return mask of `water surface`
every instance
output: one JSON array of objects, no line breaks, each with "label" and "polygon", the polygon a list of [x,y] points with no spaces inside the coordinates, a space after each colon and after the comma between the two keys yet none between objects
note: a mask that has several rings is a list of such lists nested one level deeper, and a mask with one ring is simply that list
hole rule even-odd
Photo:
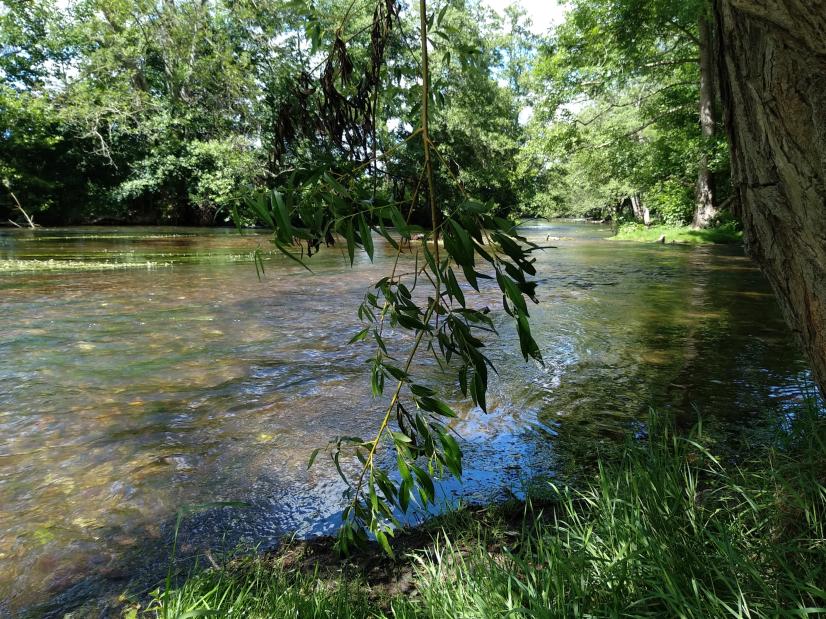
[{"label": "water surface", "polygon": [[[312,258],[313,275],[279,255],[266,258],[264,276],[259,280],[250,255],[267,237],[224,230],[91,228],[0,232],[0,333],[0,617],[68,610],[92,598],[148,583],[158,578],[178,507],[230,499],[248,502],[248,509],[215,509],[187,519],[182,554],[241,543],[272,545],[287,531],[304,535],[332,532],[338,521],[342,488],[333,469],[321,461],[307,472],[308,454],[337,435],[370,434],[382,404],[370,399],[366,359],[371,349],[346,343],[360,327],[354,311],[369,284],[388,272],[392,249],[377,242],[376,263],[360,258],[352,270],[337,247]],[[532,309],[534,331],[546,364],[524,363],[506,321],[497,316],[504,338],[489,349],[501,375],[492,384],[489,416],[463,404],[455,428],[465,439],[467,477],[463,486],[446,481],[444,494],[476,501],[501,497],[530,479],[567,470],[643,428],[651,406],[672,410],[688,425],[700,413],[719,427],[748,428],[768,409],[795,401],[809,382],[807,370],[761,274],[739,247],[646,245],[605,241],[609,229],[589,224],[557,223],[525,230],[532,239],[557,245],[541,254],[537,264],[541,304]],[[499,292],[484,288],[477,305],[497,307]],[[15,270],[16,261],[39,261],[35,270]]]}]

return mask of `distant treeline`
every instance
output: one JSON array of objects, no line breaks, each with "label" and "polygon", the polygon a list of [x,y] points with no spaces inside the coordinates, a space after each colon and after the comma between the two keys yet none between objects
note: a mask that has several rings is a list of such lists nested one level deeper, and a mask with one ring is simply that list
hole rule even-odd
[{"label": "distant treeline", "polygon": [[[382,63],[373,67],[373,4],[336,0],[260,1],[252,0],[8,0],[0,10],[0,221],[24,221],[12,195],[41,224],[104,223],[224,224],[231,208],[254,188],[279,186],[296,169],[364,166],[363,181],[385,196],[410,197],[417,188],[421,141],[404,141],[418,127],[420,90],[416,34],[418,15],[407,7],[387,17]],[[700,77],[698,15],[702,3],[684,3],[676,14],[637,14],[616,13],[617,2],[575,2],[566,21],[552,32],[536,35],[523,11],[512,7],[501,17],[475,0],[432,3],[432,139],[440,147],[435,169],[443,208],[461,193],[451,179],[504,214],[616,216],[618,211],[680,223],[692,220],[699,163],[710,169],[719,187],[726,187],[727,159],[714,131],[704,137],[698,119]],[[347,46],[349,72],[326,60],[338,40]],[[381,83],[377,98],[362,100],[369,79]],[[378,166],[369,164],[373,152],[389,153]]]}]

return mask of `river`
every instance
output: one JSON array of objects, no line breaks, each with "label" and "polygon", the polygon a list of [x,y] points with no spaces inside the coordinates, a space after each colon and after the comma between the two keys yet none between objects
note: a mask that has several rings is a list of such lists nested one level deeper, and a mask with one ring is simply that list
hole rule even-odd
[{"label": "river", "polygon": [[[58,614],[94,600],[103,609],[120,590],[137,590],[161,577],[178,508],[215,501],[244,501],[247,508],[211,508],[184,520],[181,555],[241,544],[271,546],[286,532],[310,535],[335,531],[343,490],[332,467],[322,458],[307,471],[309,453],[337,435],[370,434],[381,404],[369,398],[368,344],[346,345],[359,326],[355,310],[368,286],[387,272],[393,250],[377,241],[375,264],[360,256],[351,270],[338,247],[312,257],[313,275],[280,255],[267,256],[260,279],[250,256],[257,246],[267,250],[266,235],[227,230],[167,228],[77,228],[0,231],[0,616]],[[644,430],[650,407],[671,411],[687,425],[700,413],[709,425],[735,437],[756,427],[769,411],[782,411],[811,386],[808,371],[761,274],[739,247],[626,244],[607,240],[608,227],[581,223],[553,222],[524,229],[531,239],[556,245],[537,256],[540,304],[532,308],[533,329],[546,364],[524,363],[508,324],[499,317],[503,337],[489,346],[501,374],[491,383],[490,415],[462,404],[455,428],[464,440],[467,474],[463,484],[445,480],[444,500],[487,501],[568,469]],[[495,308],[499,294],[485,288],[477,303]]]}]

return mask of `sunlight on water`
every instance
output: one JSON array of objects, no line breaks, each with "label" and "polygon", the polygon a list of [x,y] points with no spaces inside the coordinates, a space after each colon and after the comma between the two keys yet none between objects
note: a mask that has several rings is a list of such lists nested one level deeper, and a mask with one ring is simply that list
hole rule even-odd
[{"label": "sunlight on water", "polygon": [[[333,532],[343,490],[332,467],[321,461],[307,472],[308,453],[339,434],[370,433],[381,405],[369,398],[368,345],[345,345],[359,327],[354,311],[368,285],[386,273],[391,249],[378,243],[376,265],[361,259],[352,271],[336,247],[313,258],[313,276],[280,256],[267,255],[265,276],[259,281],[251,256],[267,237],[217,230],[102,228],[0,232],[0,261],[73,262],[67,269],[10,269],[0,277],[0,616],[36,607],[58,610],[135,583],[151,583],[162,571],[177,507],[195,503],[232,500],[249,502],[247,509],[214,509],[187,520],[181,553],[193,554],[206,547],[275,543],[284,532]],[[547,364],[524,364],[516,346],[491,341],[490,353],[501,372],[492,385],[489,416],[463,405],[455,429],[466,439],[466,483],[444,482],[444,496],[480,501],[498,497],[538,476],[555,474],[640,428],[651,406],[672,408],[687,425],[695,419],[695,407],[720,426],[747,427],[766,408],[797,398],[808,383],[806,369],[760,273],[738,248],[619,244],[604,242],[605,227],[565,223],[526,229],[532,239],[557,245],[538,256],[541,304],[533,308],[534,331]],[[72,266],[96,264],[163,264],[162,269],[86,270]],[[495,308],[501,299],[497,290],[486,288],[477,303]],[[499,318],[505,341],[513,335],[510,325]]]}]

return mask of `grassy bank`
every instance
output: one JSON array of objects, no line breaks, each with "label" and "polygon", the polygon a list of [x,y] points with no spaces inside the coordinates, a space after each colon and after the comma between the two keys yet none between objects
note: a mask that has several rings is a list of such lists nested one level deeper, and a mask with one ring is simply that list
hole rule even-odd
[{"label": "grassy bank", "polygon": [[254,617],[506,617],[635,616],[713,617],[736,616],[814,616],[826,614],[826,427],[822,414],[806,408],[775,436],[772,446],[750,451],[752,460],[725,465],[703,445],[702,435],[678,439],[667,426],[651,431],[651,438],[627,449],[621,461],[601,464],[597,473],[578,490],[548,486],[547,496],[527,505],[465,510],[445,516],[418,530],[401,535],[395,563],[376,550],[342,560],[332,554],[328,541],[289,545],[275,555],[240,558],[192,576],[180,587],[159,591],[149,609],[135,614],[153,617],[235,616]]},{"label": "grassy bank", "polygon": [[632,223],[627,223],[620,225],[617,234],[610,240],[645,242],[657,242],[664,235],[666,243],[707,244],[726,244],[742,242],[742,232],[736,229],[735,224],[731,222],[713,228],[703,229],[696,229],[686,226],[655,225],[647,227],[642,224]]}]

